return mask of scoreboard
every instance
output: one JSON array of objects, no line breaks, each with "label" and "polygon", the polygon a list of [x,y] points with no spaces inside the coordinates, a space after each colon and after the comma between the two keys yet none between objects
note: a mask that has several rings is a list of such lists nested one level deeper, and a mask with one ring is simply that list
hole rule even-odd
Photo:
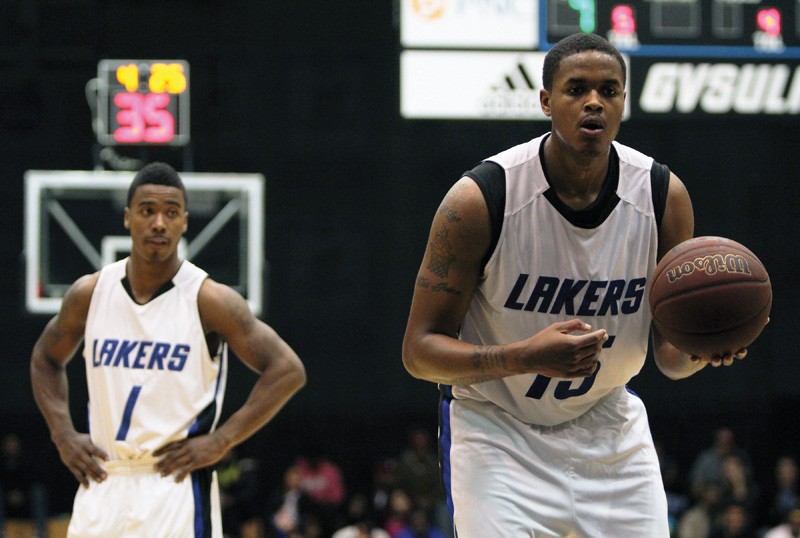
[{"label": "scoreboard", "polygon": [[543,0],[540,5],[543,27],[540,37],[540,49],[548,49],[560,38],[576,32],[597,33],[606,37],[622,51],[631,56],[660,57],[755,58],[800,58],[800,0]]},{"label": "scoreboard", "polygon": [[400,112],[407,119],[518,119],[548,120],[539,107],[543,58],[556,42],[567,35],[580,32],[604,36],[621,51],[629,66],[625,119],[670,115],[704,117],[751,115],[796,121],[800,110],[800,0],[400,0]]}]

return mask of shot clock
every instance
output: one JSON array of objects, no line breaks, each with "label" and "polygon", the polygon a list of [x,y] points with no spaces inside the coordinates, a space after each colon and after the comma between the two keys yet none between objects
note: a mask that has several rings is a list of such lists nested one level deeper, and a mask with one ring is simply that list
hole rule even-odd
[{"label": "shot clock", "polygon": [[180,146],[187,145],[190,139],[189,118],[189,64],[182,60],[101,60],[98,65],[98,92],[97,138],[102,145],[159,145]]}]

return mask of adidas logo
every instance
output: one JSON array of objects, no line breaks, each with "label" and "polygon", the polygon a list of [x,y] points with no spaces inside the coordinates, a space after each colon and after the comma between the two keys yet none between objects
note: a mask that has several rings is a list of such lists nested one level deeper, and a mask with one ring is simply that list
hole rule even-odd
[{"label": "adidas logo", "polygon": [[485,113],[495,116],[524,117],[543,117],[539,103],[539,92],[541,85],[537,83],[524,63],[518,61],[513,69],[505,74],[499,84],[493,85],[485,95],[483,101],[483,106]]},{"label": "adidas logo", "polygon": [[525,66],[520,62],[518,62],[514,71],[504,77],[504,84],[499,87],[493,87],[492,90],[499,90],[503,89],[508,90],[518,90],[516,89],[539,91],[529,74]]}]

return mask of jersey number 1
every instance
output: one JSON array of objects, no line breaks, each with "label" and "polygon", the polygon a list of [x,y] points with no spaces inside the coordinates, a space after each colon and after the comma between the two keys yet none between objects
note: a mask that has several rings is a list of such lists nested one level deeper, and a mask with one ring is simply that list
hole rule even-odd
[{"label": "jersey number 1", "polygon": [[133,410],[134,407],[140,393],[142,386],[134,385],[131,391],[126,402],[120,426],[115,439],[119,441],[124,440],[128,432],[130,426]]}]

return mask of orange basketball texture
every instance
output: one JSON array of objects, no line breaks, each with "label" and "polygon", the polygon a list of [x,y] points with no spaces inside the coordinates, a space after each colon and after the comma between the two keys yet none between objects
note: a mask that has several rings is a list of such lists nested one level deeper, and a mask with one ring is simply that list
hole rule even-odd
[{"label": "orange basketball texture", "polygon": [[751,251],[736,241],[722,237],[702,236],[681,243],[668,252],[658,264],[649,285],[649,302],[654,324],[663,337],[683,352],[702,357],[721,356],[749,346],[761,333],[768,319],[772,302],[772,287],[766,268]]}]

